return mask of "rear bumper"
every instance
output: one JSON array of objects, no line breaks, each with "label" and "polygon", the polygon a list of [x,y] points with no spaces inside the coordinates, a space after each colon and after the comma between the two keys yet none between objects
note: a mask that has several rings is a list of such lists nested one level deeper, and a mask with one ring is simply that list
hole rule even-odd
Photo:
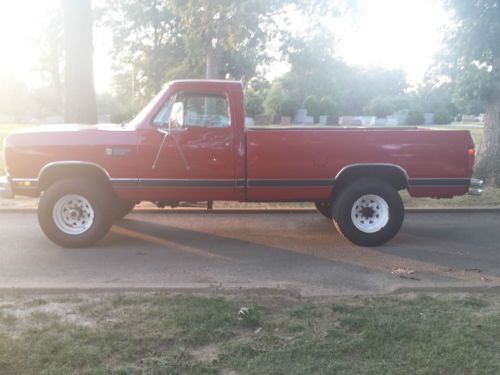
[{"label": "rear bumper", "polygon": [[4,176],[0,178],[0,198],[6,199],[10,199],[14,198],[13,187],[11,180],[8,177]]},{"label": "rear bumper", "polygon": [[469,193],[470,195],[474,195],[476,196],[481,195],[485,185],[483,180],[472,178],[470,182],[469,189]]}]

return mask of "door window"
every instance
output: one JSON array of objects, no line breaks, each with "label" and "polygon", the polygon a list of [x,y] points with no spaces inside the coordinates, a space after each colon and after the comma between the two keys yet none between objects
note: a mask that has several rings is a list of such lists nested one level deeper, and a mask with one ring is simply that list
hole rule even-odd
[{"label": "door window", "polygon": [[228,104],[226,98],[223,96],[205,94],[189,93],[183,93],[176,99],[184,103],[184,120],[185,126],[194,127],[223,128],[229,126]]}]

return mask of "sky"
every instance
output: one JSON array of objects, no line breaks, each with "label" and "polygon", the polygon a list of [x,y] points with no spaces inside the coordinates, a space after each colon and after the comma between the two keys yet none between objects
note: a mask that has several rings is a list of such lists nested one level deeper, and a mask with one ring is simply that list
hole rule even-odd
[{"label": "sky", "polygon": [[[433,56],[440,48],[442,30],[447,24],[447,15],[442,9],[438,0],[359,0],[359,9],[355,16],[332,19],[328,24],[337,36],[337,55],[348,63],[359,65],[365,67],[376,65],[405,70],[411,83],[416,84],[422,80],[425,72],[431,63]],[[36,70],[37,52],[36,38],[40,30],[40,20],[46,10],[48,4],[57,4],[58,0],[0,0],[0,75],[12,76],[33,86],[40,84]],[[96,91],[103,92],[110,90],[111,78],[110,34],[105,31],[97,29],[94,35],[94,63]],[[270,76],[277,76],[287,67],[277,64],[272,67]]]},{"label": "sky", "polygon": [[339,37],[338,53],[346,62],[363,66],[380,65],[392,68],[402,68],[407,72],[409,80],[413,82],[421,81],[428,67],[432,64],[434,55],[440,48],[442,40],[443,31],[448,22],[448,15],[442,8],[438,0],[358,0],[360,14],[354,17],[355,24],[351,19],[337,19],[332,28]]}]

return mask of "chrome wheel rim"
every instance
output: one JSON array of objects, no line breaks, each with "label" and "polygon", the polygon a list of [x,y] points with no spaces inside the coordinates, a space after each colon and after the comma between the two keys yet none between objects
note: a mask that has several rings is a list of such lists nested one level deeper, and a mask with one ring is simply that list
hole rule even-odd
[{"label": "chrome wheel rim", "polygon": [[53,219],[55,224],[59,230],[66,234],[73,235],[78,235],[84,233],[92,226],[94,218],[94,211],[88,200],[82,196],[74,194],[61,197],[55,204],[53,210]]},{"label": "chrome wheel rim", "polygon": [[359,230],[365,233],[375,233],[377,232],[386,226],[389,220],[389,207],[386,201],[380,196],[372,194],[368,194],[361,197],[353,204],[351,212],[351,219],[355,227]]}]

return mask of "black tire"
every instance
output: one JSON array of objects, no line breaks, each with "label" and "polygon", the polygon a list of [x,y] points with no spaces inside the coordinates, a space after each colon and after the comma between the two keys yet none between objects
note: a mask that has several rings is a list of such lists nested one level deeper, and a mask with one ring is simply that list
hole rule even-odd
[{"label": "black tire", "polygon": [[332,219],[332,202],[322,201],[317,201],[316,203],[315,201],[315,206],[318,212],[322,214],[324,216],[329,219]]},{"label": "black tire", "polygon": [[[101,186],[94,182],[88,180],[77,178],[59,180],[49,187],[41,196],[38,208],[38,219],[42,230],[49,239],[61,247],[70,248],[75,248],[90,247],[103,238],[109,231],[112,224],[114,211],[110,203],[114,198],[110,190]],[[80,233],[67,233],[60,227],[65,225],[70,227],[72,225],[65,223],[57,225],[55,217],[61,217],[63,210],[67,212],[64,208],[58,210],[56,206],[61,200],[68,199],[69,196],[76,196],[83,197],[93,211],[93,218],[86,221],[89,226]],[[79,211],[74,215],[83,217],[81,207],[69,210],[72,212]],[[61,215],[57,215],[60,211]]]},{"label": "black tire", "polygon": [[[399,231],[404,219],[404,204],[399,194],[395,188],[386,182],[374,179],[363,178],[352,182],[352,183],[344,188],[334,200],[332,211],[333,219],[335,225],[340,234],[353,243],[362,246],[379,246],[391,240]],[[376,197],[375,200],[364,198],[369,196]]]},{"label": "black tire", "polygon": [[129,214],[134,208],[136,204],[137,203],[133,202],[117,199],[115,202],[115,219],[118,220],[123,218]]}]

